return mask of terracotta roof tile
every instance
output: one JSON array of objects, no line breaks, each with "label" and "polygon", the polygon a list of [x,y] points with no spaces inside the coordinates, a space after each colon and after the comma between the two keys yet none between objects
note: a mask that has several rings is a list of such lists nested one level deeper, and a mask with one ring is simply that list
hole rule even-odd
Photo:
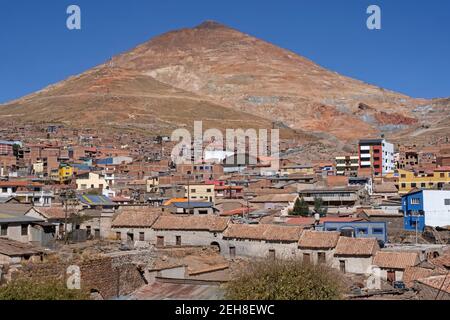
[{"label": "terracotta roof tile", "polygon": [[378,251],[375,256],[373,264],[382,268],[403,269],[408,267],[415,266],[420,263],[419,257],[416,252],[396,252],[382,251]]},{"label": "terracotta roof tile", "polygon": [[438,290],[442,290],[442,291],[450,294],[450,277],[445,275],[440,275],[442,276],[434,276],[422,279],[417,280],[418,282]]},{"label": "terracotta roof tile", "polygon": [[298,242],[302,229],[301,227],[284,226],[269,224],[248,225],[246,224],[231,224],[224,233],[224,237],[227,238],[245,239],[254,240],[275,241],[290,242]]},{"label": "terracotta roof tile", "polygon": [[375,254],[378,249],[379,251],[379,246],[376,238],[358,238],[340,237],[336,247],[335,256],[371,256]]},{"label": "terracotta roof tile", "polygon": [[325,232],[305,230],[302,234],[299,240],[299,248],[318,249],[331,249],[335,248],[338,242],[340,236],[340,232]]},{"label": "terracotta roof tile", "polygon": [[161,214],[161,210],[157,208],[143,208],[141,209],[125,209],[116,216],[112,223],[112,227],[127,227],[131,228],[133,227],[150,228],[155,222]]}]

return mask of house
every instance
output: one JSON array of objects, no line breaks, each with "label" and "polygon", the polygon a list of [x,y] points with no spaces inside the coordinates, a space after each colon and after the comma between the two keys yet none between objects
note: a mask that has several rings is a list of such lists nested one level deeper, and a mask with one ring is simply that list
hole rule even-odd
[{"label": "house", "polygon": [[[44,250],[37,247],[33,245],[16,241],[10,239],[0,238],[0,265],[10,265],[19,264],[25,261],[33,260],[34,261],[42,261],[44,253]],[[2,278],[1,269],[0,270],[0,283],[2,282]]]},{"label": "house", "polygon": [[298,194],[286,194],[282,193],[280,194],[268,194],[259,196],[250,200],[251,205],[257,208],[262,209],[278,209],[289,208],[287,207],[293,208],[294,204],[298,197]]},{"label": "house", "polygon": [[111,230],[117,240],[128,241],[134,242],[135,241],[153,241],[153,232],[151,228],[162,213],[160,209],[144,207],[139,209],[133,209],[123,208],[113,220],[111,226]]},{"label": "house", "polygon": [[[64,225],[66,221],[66,212],[64,206],[54,206],[50,207],[33,207],[28,210],[25,214],[26,216],[44,220],[44,221],[54,225],[55,226],[56,234],[60,236],[64,235]],[[70,207],[67,212],[67,218],[70,219],[71,213],[73,211]],[[71,230],[71,225],[70,220],[68,220],[67,227],[68,230]]]},{"label": "house", "polygon": [[63,184],[70,182],[74,174],[74,168],[71,166],[67,164],[60,164],[59,170],[58,171],[58,175],[59,181],[62,185]]},{"label": "house", "polygon": [[403,230],[403,214],[393,211],[389,211],[381,209],[362,209],[358,215],[361,218],[371,223],[382,223],[386,225],[386,232],[388,235],[393,234],[399,232]]},{"label": "house", "polygon": [[223,234],[223,247],[227,249],[224,255],[233,258],[237,256],[247,257],[268,258],[273,259],[280,258],[287,259],[296,257],[297,253],[297,245],[302,231],[302,227],[292,226],[285,226],[270,224],[258,224],[254,225],[246,224],[230,224]]},{"label": "house", "polygon": [[[77,188],[77,190],[81,191],[85,191],[93,189],[97,189],[98,190],[104,195],[109,196],[110,194],[109,185],[107,181],[105,180],[104,176],[96,173],[90,172],[89,173],[85,173],[77,176],[76,182]],[[114,196],[115,194],[111,195]]]},{"label": "house", "polygon": [[335,248],[334,256],[333,267],[344,273],[365,274],[372,274],[372,263],[373,257],[379,249],[377,238],[358,238],[340,237]]},{"label": "house", "polygon": [[51,246],[55,239],[56,235],[54,226],[46,224],[44,219],[26,216],[26,214],[30,208],[29,206],[17,205],[2,205],[0,208],[0,238],[8,238],[8,239],[24,243],[33,243],[45,246]]},{"label": "house", "polygon": [[359,155],[359,162],[360,168],[371,168],[375,176],[380,176],[385,175],[395,170],[394,149],[394,145],[388,142],[384,139],[367,139],[359,141],[358,153]]},{"label": "house", "polygon": [[189,202],[184,201],[180,202],[175,202],[169,203],[171,204],[162,210],[164,211],[168,211],[173,214],[190,215],[209,215],[214,213],[218,210],[214,208],[213,203],[209,202]]},{"label": "house", "polygon": [[353,206],[367,195],[367,191],[362,187],[335,187],[333,188],[324,188],[306,189],[300,191],[300,197],[303,197],[306,202],[310,205],[314,205],[316,199],[321,198],[325,206],[336,206],[340,207],[345,206]]},{"label": "house", "polygon": [[450,300],[450,277],[447,275],[440,275],[438,276],[434,276],[421,279],[417,280],[414,287],[418,292],[418,297],[422,300]]},{"label": "house", "polygon": [[394,182],[384,182],[381,184],[375,184],[373,187],[373,196],[376,197],[387,200],[387,199],[394,198],[398,197],[399,193],[399,192]]},{"label": "house", "polygon": [[185,197],[192,201],[206,201],[210,202],[214,204],[215,202],[215,185],[213,184],[189,184],[191,185],[186,185],[184,186],[185,190]]},{"label": "house", "polygon": [[51,206],[52,200],[54,196],[53,192],[44,190],[44,185],[41,183],[25,180],[20,180],[14,181],[0,181],[0,197],[14,197],[22,202],[30,203],[34,203],[36,205],[47,206]]},{"label": "house", "polygon": [[222,247],[220,244],[222,237],[222,233],[227,227],[230,220],[226,218],[209,215],[205,216],[185,216],[161,215],[152,226],[154,233],[153,240],[150,241],[158,247],[173,246],[180,246],[184,245],[193,246],[213,246],[217,247],[219,251],[222,251]]},{"label": "house", "polygon": [[300,238],[298,243],[298,247],[300,251],[300,256],[303,263],[324,264],[332,264],[334,256],[334,251],[340,237],[340,232],[327,232],[304,230]]},{"label": "house", "polygon": [[450,185],[450,167],[441,167],[433,170],[420,170],[412,171],[402,170],[398,170],[398,176],[399,194],[406,194],[417,188],[424,189],[443,189],[445,185]]},{"label": "house", "polygon": [[280,168],[280,175],[283,176],[287,176],[293,174],[311,175],[315,175],[314,168],[312,165],[308,165],[290,164],[291,165],[284,166]]},{"label": "house", "polygon": [[358,173],[359,163],[359,156],[355,155],[345,155],[341,156],[337,156],[335,159],[336,167],[336,174],[340,176],[352,176],[356,177]]},{"label": "house", "polygon": [[323,225],[323,231],[336,231],[341,232],[341,234],[348,237],[362,239],[369,238],[376,238],[382,246],[388,241],[388,238],[386,222],[374,222],[360,221],[358,222],[325,222]]},{"label": "house", "polygon": [[392,283],[398,281],[402,281],[404,272],[406,268],[416,266],[420,263],[420,259],[417,252],[408,252],[402,251],[398,252],[390,251],[378,251],[375,255],[373,262],[373,264],[381,269],[381,279],[388,281]]},{"label": "house", "polygon": [[404,230],[414,231],[416,230],[423,232],[426,226],[433,227],[441,227],[450,226],[450,190],[416,190],[407,194],[402,197],[402,212],[404,216]]}]

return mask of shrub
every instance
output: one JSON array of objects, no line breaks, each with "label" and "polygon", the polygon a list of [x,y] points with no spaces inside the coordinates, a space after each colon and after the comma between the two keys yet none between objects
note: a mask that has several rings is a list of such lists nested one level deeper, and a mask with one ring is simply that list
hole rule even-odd
[{"label": "shrub", "polygon": [[337,272],[330,268],[322,265],[318,266],[307,264],[303,264],[299,261],[295,260],[285,261],[267,261],[252,262],[249,267],[244,270],[234,279],[225,286],[225,298],[231,300],[337,300],[342,299],[343,287],[343,283]]},{"label": "shrub", "polygon": [[69,290],[65,285],[64,281],[60,280],[43,280],[39,281],[30,279],[19,279],[13,281],[6,285],[0,287],[0,300],[88,300],[90,295],[86,292],[81,290]]}]

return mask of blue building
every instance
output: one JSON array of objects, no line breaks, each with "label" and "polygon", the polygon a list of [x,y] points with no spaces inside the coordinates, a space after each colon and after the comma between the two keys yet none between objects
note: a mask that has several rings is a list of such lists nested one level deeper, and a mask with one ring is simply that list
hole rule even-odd
[{"label": "blue building", "polygon": [[402,212],[404,215],[404,230],[417,231],[423,232],[426,226],[435,227],[443,227],[450,226],[450,190],[416,190],[402,196]]},{"label": "blue building", "polygon": [[387,228],[386,222],[371,222],[364,221],[360,222],[324,222],[323,227],[323,231],[339,231],[342,235],[355,238],[376,238],[383,245],[388,241]]}]

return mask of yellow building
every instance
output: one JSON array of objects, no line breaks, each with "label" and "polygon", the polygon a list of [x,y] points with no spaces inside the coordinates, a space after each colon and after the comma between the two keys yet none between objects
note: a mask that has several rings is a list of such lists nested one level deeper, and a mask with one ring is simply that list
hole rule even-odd
[{"label": "yellow building", "polygon": [[398,170],[399,188],[399,194],[405,194],[416,188],[421,189],[441,189],[445,185],[450,185],[450,167],[435,168],[433,172],[416,172],[404,170]]},{"label": "yellow building", "polygon": [[72,178],[74,174],[74,170],[72,166],[63,164],[59,167],[58,174],[59,179],[60,183],[64,183],[70,181]]},{"label": "yellow building", "polygon": [[281,176],[285,176],[293,174],[312,175],[314,175],[314,170],[313,166],[309,165],[287,165],[289,166],[285,166],[280,169]]},{"label": "yellow building", "polygon": [[190,193],[189,191],[188,193],[188,187],[186,184],[185,189],[185,196],[187,199],[189,195],[190,202],[191,201],[205,201],[215,203],[215,185],[207,184],[193,184],[189,186]]}]

